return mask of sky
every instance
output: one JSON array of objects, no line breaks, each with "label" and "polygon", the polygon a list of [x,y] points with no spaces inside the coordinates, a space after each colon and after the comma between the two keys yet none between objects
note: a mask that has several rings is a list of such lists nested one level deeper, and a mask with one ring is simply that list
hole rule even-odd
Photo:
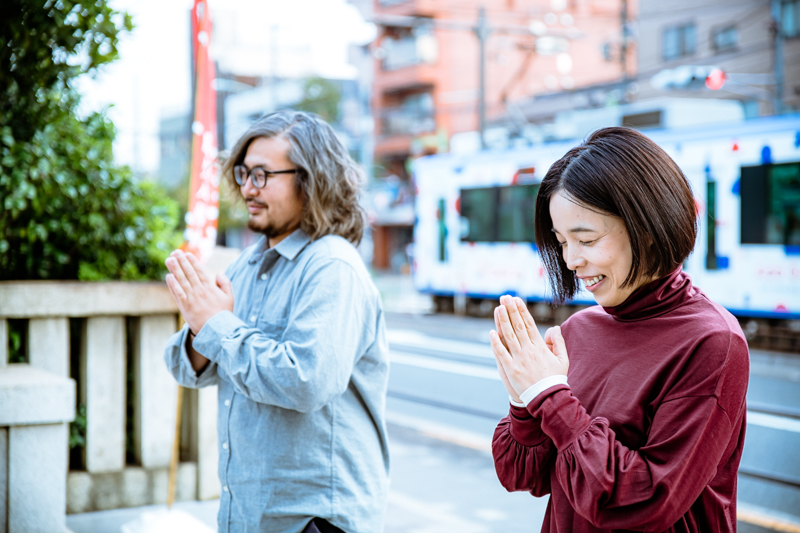
[{"label": "sky", "polygon": [[[126,11],[132,16],[135,27],[131,33],[123,35],[119,47],[120,59],[104,68],[94,77],[84,76],[76,84],[83,97],[80,111],[84,114],[105,109],[118,130],[114,156],[118,163],[130,165],[136,173],[151,174],[157,171],[159,160],[158,132],[160,119],[188,112],[190,105],[190,11],[193,0],[111,0],[110,5],[118,11]],[[211,51],[220,68],[241,75],[298,77],[312,75],[334,78],[355,78],[355,68],[347,62],[349,44],[365,44],[374,38],[375,26],[364,21],[356,8],[344,0],[208,0],[214,26]]]}]

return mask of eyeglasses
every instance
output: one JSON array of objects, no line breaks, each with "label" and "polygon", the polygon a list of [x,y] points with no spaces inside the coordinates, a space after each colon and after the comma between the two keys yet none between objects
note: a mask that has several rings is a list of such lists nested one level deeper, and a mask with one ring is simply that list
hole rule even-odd
[{"label": "eyeglasses", "polygon": [[268,178],[280,174],[285,174],[296,173],[299,169],[291,169],[275,171],[269,171],[261,167],[255,167],[249,170],[243,165],[237,165],[233,167],[235,183],[243,187],[249,177],[256,188],[263,188],[266,184]]}]

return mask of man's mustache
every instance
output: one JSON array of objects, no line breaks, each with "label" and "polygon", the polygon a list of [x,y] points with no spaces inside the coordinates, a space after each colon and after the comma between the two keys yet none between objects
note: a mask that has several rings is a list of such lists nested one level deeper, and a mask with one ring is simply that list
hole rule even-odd
[{"label": "man's mustache", "polygon": [[244,198],[246,204],[253,204],[264,207],[268,206],[263,202],[254,198]]}]

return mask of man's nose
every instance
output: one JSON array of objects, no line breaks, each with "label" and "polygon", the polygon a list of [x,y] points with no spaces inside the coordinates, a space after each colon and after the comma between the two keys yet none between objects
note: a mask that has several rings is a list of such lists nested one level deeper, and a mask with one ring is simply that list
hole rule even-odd
[{"label": "man's nose", "polygon": [[251,176],[247,176],[246,180],[240,187],[241,193],[245,196],[254,196],[258,195],[259,188],[258,190],[253,183],[253,180]]}]

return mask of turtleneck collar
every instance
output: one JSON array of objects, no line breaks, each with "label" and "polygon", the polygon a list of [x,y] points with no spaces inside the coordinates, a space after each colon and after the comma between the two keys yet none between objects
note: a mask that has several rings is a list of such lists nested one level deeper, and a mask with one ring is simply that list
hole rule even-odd
[{"label": "turtleneck collar", "polygon": [[622,303],[613,307],[603,307],[604,311],[620,321],[636,321],[656,317],[666,313],[684,304],[693,298],[699,291],[693,287],[690,276],[678,268],[669,275],[646,284],[635,291]]}]

